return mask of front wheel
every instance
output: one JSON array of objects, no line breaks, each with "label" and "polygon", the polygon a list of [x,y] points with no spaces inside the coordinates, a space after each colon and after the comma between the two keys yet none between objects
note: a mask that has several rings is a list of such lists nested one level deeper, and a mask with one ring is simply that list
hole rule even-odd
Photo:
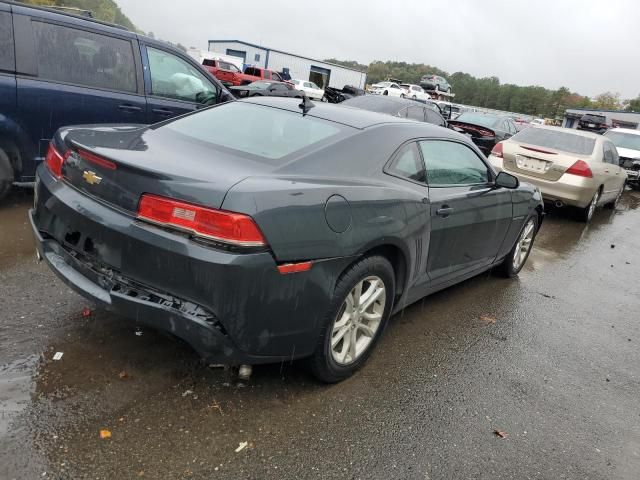
[{"label": "front wheel", "polygon": [[383,94],[383,95],[387,96],[388,95],[388,91],[384,91]]},{"label": "front wheel", "polygon": [[405,98],[405,94],[401,94],[400,96],[401,98]]},{"label": "front wheel", "polygon": [[500,266],[500,273],[509,278],[516,276],[521,270],[525,264],[531,251],[538,227],[538,220],[537,216],[532,216],[527,221],[523,227],[516,243],[503,262]]},{"label": "front wheel", "polygon": [[395,277],[393,268],[387,259],[381,256],[371,256],[363,259],[351,266],[338,280],[315,351],[310,360],[312,372],[318,380],[328,383],[334,383],[349,377],[365,363],[384,330],[392,309],[395,292]]},{"label": "front wheel", "polygon": [[413,95],[412,98],[413,100],[417,100],[417,99],[416,95]]}]

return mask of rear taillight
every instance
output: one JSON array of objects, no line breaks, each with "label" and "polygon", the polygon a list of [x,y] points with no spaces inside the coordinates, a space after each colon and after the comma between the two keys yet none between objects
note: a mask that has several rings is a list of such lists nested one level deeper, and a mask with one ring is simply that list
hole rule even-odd
[{"label": "rear taillight", "polygon": [[567,169],[565,173],[583,177],[592,178],[593,174],[589,166],[585,161],[581,160],[577,160],[569,169]]},{"label": "rear taillight", "polygon": [[56,178],[60,178],[62,175],[62,168],[65,158],[56,149],[52,143],[50,143],[48,149],[45,159],[45,163],[50,171]]},{"label": "rear taillight", "polygon": [[86,161],[110,170],[115,170],[118,168],[114,162],[92,153],[81,149],[78,150],[78,155]]},{"label": "rear taillight", "polygon": [[503,158],[503,144],[500,142],[495,145],[491,151],[491,155],[492,155],[499,158]]},{"label": "rear taillight", "polygon": [[266,242],[258,227],[250,216],[241,214],[209,208],[154,195],[145,194],[141,198],[138,209],[138,218],[160,225],[190,232],[197,236],[233,245],[247,247],[255,247],[266,246]]}]

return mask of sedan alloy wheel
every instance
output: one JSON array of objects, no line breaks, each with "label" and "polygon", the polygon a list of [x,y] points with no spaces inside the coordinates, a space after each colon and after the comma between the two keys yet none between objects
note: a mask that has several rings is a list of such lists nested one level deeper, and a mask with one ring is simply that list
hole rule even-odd
[{"label": "sedan alloy wheel", "polygon": [[532,247],[535,234],[535,223],[533,219],[530,219],[525,226],[518,240],[512,262],[513,262],[513,271],[519,271],[522,267],[527,258]]}]

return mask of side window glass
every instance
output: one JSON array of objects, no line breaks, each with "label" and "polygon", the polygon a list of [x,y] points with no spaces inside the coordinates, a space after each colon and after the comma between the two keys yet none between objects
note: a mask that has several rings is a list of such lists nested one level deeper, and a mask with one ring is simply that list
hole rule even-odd
[{"label": "side window glass", "polygon": [[282,77],[276,72],[272,72],[272,79],[278,81],[283,81]]},{"label": "side window glass", "polygon": [[436,140],[419,142],[421,151],[426,165],[427,180],[429,185],[433,186],[444,185],[466,185],[487,183],[489,179],[488,168],[472,149],[460,143],[448,141]]},{"label": "side window glass", "polygon": [[398,153],[388,169],[388,171],[394,175],[405,178],[424,183],[426,180],[424,165],[414,142],[404,146]]},{"label": "side window glass", "polygon": [[445,122],[442,116],[438,113],[428,108],[426,109],[425,110],[425,120],[426,122],[441,126],[445,126]]},{"label": "side window glass", "polygon": [[203,103],[210,103],[212,98],[215,99],[217,95],[217,88],[188,62],[170,53],[147,46],[153,95],[192,102]]},{"label": "side window glass", "polygon": [[617,149],[614,145],[610,144],[610,147],[612,151],[612,159],[613,159],[612,163],[615,165],[619,166],[620,162],[619,159],[619,155]]},{"label": "side window glass", "polygon": [[425,121],[425,117],[424,108],[419,106],[413,107],[415,106],[412,106],[407,109],[407,118],[410,119],[419,121],[423,122]]},{"label": "side window glass", "polygon": [[15,70],[14,46],[13,39],[13,31],[11,15],[9,12],[0,12],[0,70],[12,71]]},{"label": "side window glass", "polygon": [[135,65],[131,41],[33,20],[32,24],[35,37],[38,68],[38,76],[43,79],[100,88],[130,92],[137,92]]},{"label": "side window glass", "polygon": [[603,148],[604,148],[604,162],[607,163],[614,164],[614,154],[610,144],[606,143],[605,144]]}]

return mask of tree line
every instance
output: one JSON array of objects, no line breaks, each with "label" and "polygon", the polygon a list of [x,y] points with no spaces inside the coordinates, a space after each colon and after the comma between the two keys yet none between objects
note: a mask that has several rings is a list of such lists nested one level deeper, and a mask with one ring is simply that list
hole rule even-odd
[{"label": "tree line", "polygon": [[401,80],[406,83],[419,84],[421,77],[428,74],[434,74],[446,78],[450,84],[457,103],[492,109],[508,111],[548,118],[562,117],[566,108],[589,108],[607,110],[621,109],[640,112],[640,96],[634,99],[622,100],[619,93],[605,92],[593,98],[576,93],[563,86],[556,90],[552,90],[539,86],[521,86],[513,84],[502,84],[497,76],[478,78],[463,72],[449,73],[431,65],[390,61],[374,61],[369,66],[353,61],[343,61],[330,58],[327,62],[334,63],[367,72],[367,80],[370,85],[391,78]]},{"label": "tree line", "polygon": [[117,24],[123,26],[132,31],[139,31],[131,21],[121,10],[114,0],[22,0],[23,3],[39,6],[69,7],[91,12],[93,18],[104,21]]}]

